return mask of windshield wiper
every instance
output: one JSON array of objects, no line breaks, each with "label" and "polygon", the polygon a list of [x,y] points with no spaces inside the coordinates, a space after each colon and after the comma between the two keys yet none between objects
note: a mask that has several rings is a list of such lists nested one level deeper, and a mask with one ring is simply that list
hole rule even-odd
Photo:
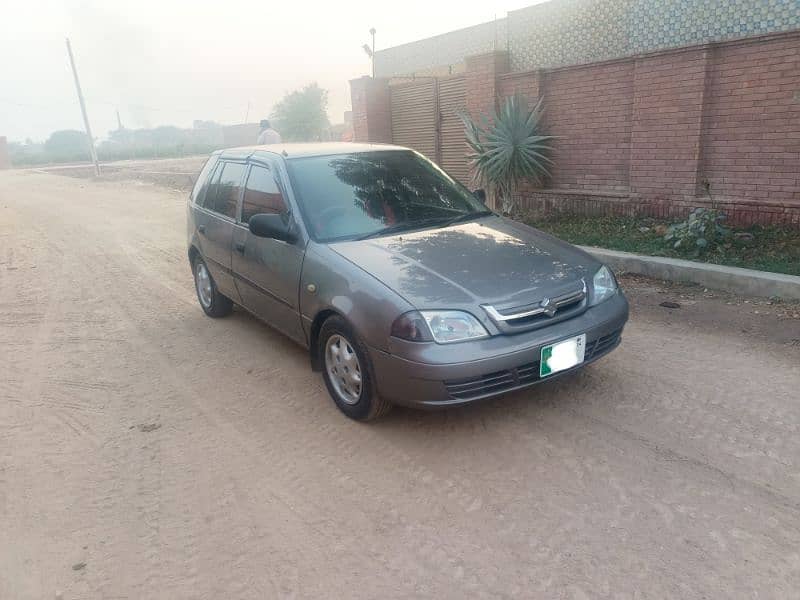
[{"label": "windshield wiper", "polygon": [[400,223],[382,228],[367,234],[354,238],[356,241],[364,240],[409,230],[428,226],[434,224],[438,224],[442,221],[434,219],[426,219],[422,220],[412,221]]},{"label": "windshield wiper", "polygon": [[457,223],[469,221],[487,216],[494,214],[491,210],[483,210],[481,211],[466,213],[461,214],[455,217],[450,218],[442,223],[442,226],[448,226]]}]

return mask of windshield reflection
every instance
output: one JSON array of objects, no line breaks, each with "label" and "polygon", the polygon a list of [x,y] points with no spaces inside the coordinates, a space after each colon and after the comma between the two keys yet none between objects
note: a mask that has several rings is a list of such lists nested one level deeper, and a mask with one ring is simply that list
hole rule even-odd
[{"label": "windshield reflection", "polygon": [[346,155],[299,158],[289,161],[294,183],[305,219],[317,241],[351,239],[378,232],[385,228],[402,229],[405,224],[411,227],[434,225],[450,218],[485,211],[485,207],[470,192],[425,158],[413,152],[400,150],[357,153]]}]

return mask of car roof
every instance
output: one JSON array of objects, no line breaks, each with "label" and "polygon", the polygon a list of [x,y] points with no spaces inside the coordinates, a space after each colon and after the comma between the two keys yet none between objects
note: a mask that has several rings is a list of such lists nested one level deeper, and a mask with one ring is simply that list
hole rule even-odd
[{"label": "car roof", "polygon": [[240,158],[257,157],[261,155],[279,154],[289,159],[293,158],[350,154],[364,152],[389,151],[406,151],[410,149],[400,146],[385,144],[342,142],[323,142],[319,143],[287,143],[264,145],[256,145],[224,149],[217,152],[223,158]]}]

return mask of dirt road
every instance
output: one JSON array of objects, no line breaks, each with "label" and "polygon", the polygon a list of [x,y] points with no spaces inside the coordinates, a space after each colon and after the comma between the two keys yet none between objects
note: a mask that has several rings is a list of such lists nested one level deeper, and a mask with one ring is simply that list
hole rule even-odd
[{"label": "dirt road", "polygon": [[[0,173],[0,599],[178,598],[798,598],[800,587],[800,323],[798,307],[749,302],[625,279],[633,312],[621,349],[577,375],[490,403],[435,414],[398,410],[371,426],[348,421],[334,408],[303,351],[241,311],[224,320],[208,320],[197,306],[185,253],[185,195],[145,183],[99,182],[28,172]],[[666,299],[679,301],[679,310],[658,307]]]}]

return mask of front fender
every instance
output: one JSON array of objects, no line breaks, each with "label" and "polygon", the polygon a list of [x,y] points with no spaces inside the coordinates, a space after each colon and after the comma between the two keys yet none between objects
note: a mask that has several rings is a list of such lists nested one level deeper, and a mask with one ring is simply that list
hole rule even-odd
[{"label": "front fender", "polygon": [[318,316],[329,312],[337,313],[348,321],[362,340],[372,347],[386,351],[392,322],[402,313],[413,310],[413,306],[384,284],[325,245],[311,242],[307,250],[300,281],[299,302],[304,329],[309,342],[313,344],[313,326]]}]

